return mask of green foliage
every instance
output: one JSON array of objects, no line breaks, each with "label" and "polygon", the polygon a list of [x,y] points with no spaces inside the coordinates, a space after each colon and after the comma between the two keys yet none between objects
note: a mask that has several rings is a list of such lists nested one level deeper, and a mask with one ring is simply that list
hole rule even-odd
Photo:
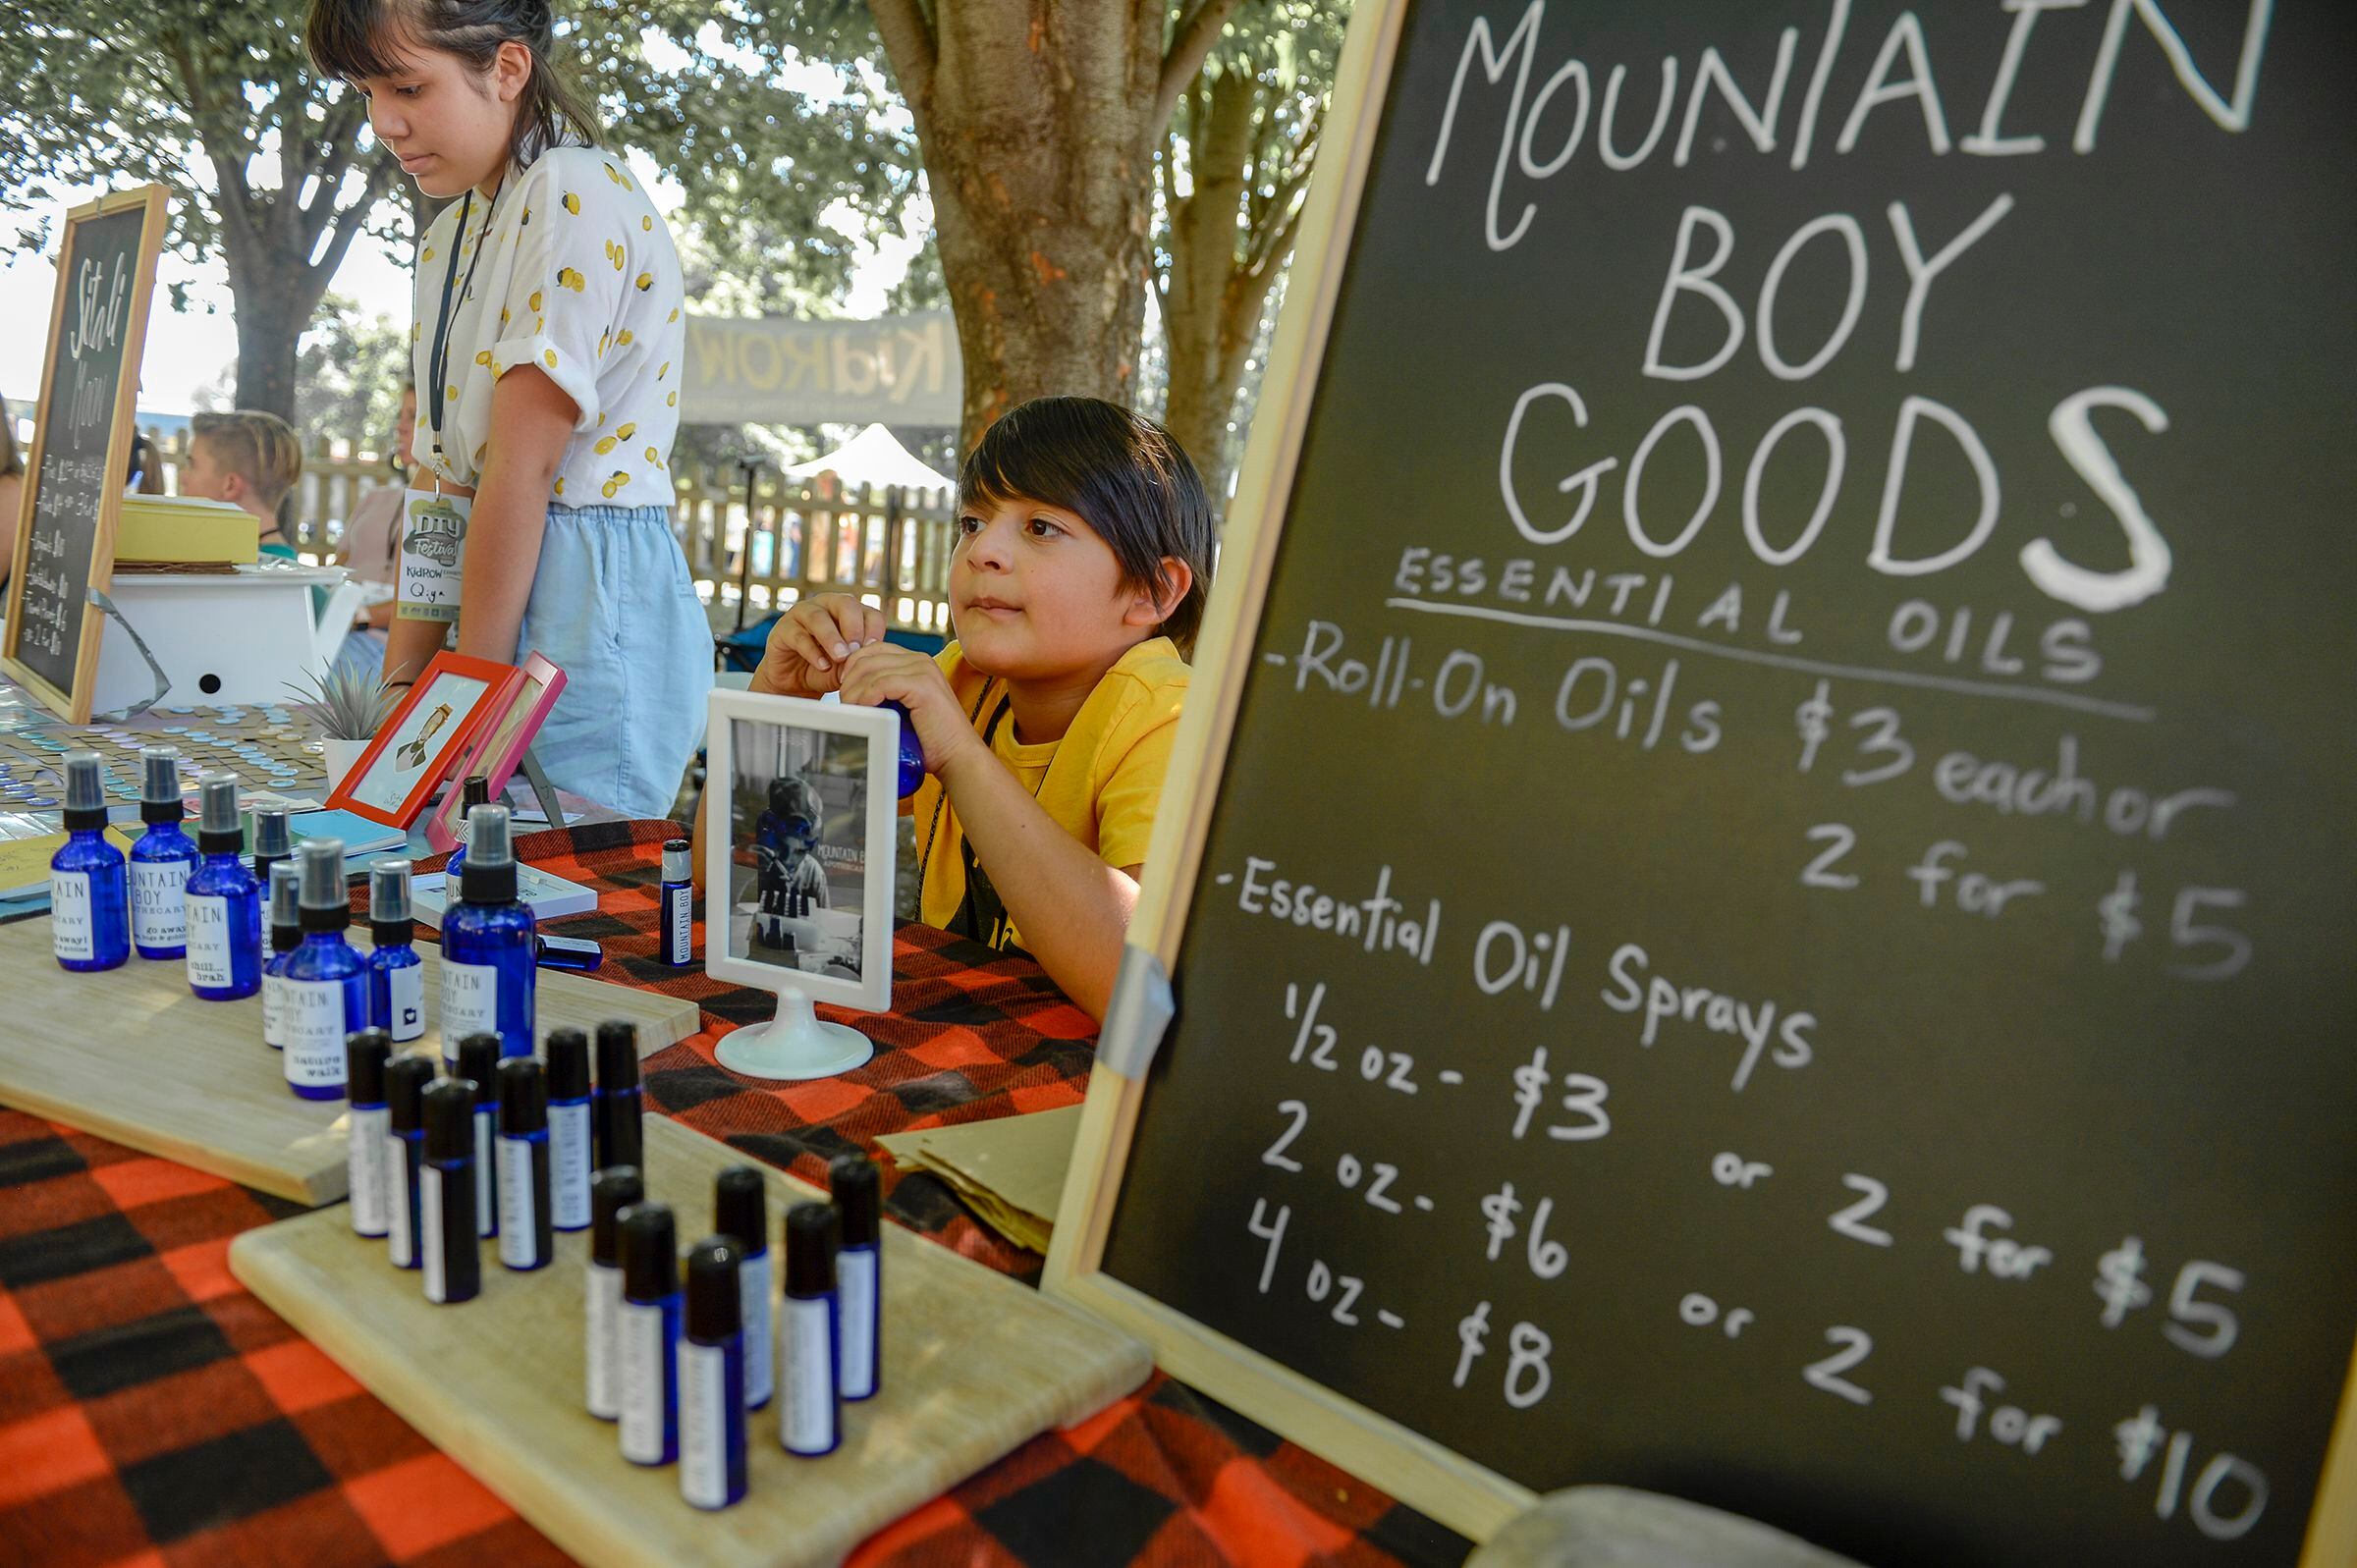
[{"label": "green foliage", "polygon": [[411,370],[408,327],[383,314],[365,317],[353,299],[330,293],[301,342],[298,362],[297,429],[307,453],[324,439],[347,440],[369,452],[382,453],[390,447],[398,414],[401,391]]}]

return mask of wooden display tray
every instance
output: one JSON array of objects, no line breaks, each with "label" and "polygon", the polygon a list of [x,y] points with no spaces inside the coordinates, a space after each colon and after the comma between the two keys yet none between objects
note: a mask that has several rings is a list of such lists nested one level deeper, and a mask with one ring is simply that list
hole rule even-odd
[{"label": "wooden display tray", "polygon": [[[677,1467],[639,1468],[620,1458],[616,1428],[583,1409],[582,1279],[588,1233],[558,1234],[555,1262],[529,1274],[506,1271],[485,1242],[482,1295],[456,1308],[428,1304],[417,1273],[391,1268],[383,1243],[355,1236],[343,1211],[323,1211],[241,1234],[230,1248],[231,1272],[361,1382],[567,1551],[592,1568],[789,1568],[837,1563],[863,1539],[1052,1427],[1077,1422],[1141,1384],[1152,1365],[1145,1346],[1104,1324],[891,1224],[885,1225],[883,1390],[874,1400],[844,1406],[842,1447],[822,1460],[794,1459],[779,1446],[777,1402],[748,1416],[748,1496],[733,1509],[704,1513],[681,1499]],[[644,1124],[648,1193],[674,1207],[683,1247],[709,1232],[714,1174],[744,1160],[727,1146],[657,1114]],[[785,1207],[821,1194],[764,1166],[774,1255]]]},{"label": "wooden display tray", "polygon": [[[328,1204],[347,1195],[345,1102],[304,1102],[289,1092],[280,1056],[262,1043],[260,1000],[206,1002],[190,992],[183,963],[133,958],[120,969],[88,974],[66,972],[54,961],[50,921],[36,918],[0,926],[0,993],[9,999],[0,1025],[0,1102],[297,1202]],[[695,1004],[543,967],[537,979],[537,1020],[542,1031],[565,1024],[589,1030],[611,1018],[637,1024],[642,1056],[669,1046],[699,1028]],[[429,1004],[439,992],[440,950],[419,945]],[[431,1026],[414,1050],[440,1052],[439,1032]]]}]

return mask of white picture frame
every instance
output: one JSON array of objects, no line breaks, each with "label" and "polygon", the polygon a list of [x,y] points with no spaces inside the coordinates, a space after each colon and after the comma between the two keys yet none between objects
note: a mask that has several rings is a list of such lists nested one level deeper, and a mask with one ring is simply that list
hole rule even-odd
[{"label": "white picture frame", "polygon": [[[853,1029],[818,1022],[809,1009],[817,1000],[871,1013],[890,1010],[897,844],[899,716],[889,710],[722,689],[708,697],[705,861],[705,969],[713,979],[779,994],[778,1020],[731,1032],[717,1047],[722,1064],[752,1076],[792,1079],[833,1075],[866,1061],[873,1047]],[[811,818],[800,833],[786,833],[783,852],[772,810],[780,794],[789,798],[788,818]]]}]

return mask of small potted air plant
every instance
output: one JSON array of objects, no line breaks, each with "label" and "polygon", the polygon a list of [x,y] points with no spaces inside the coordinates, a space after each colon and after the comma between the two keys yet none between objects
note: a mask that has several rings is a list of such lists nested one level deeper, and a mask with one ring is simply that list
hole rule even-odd
[{"label": "small potted air plant", "polygon": [[288,689],[296,693],[298,709],[320,728],[324,743],[328,793],[334,792],[397,706],[397,694],[383,686],[377,673],[342,663],[308,677],[308,687],[287,682]]}]

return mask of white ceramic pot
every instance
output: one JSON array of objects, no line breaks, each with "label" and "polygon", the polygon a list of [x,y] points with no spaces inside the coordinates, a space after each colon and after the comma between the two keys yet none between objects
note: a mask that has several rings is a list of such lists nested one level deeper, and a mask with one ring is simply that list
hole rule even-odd
[{"label": "white ceramic pot", "polygon": [[369,745],[370,740],[327,738],[323,741],[328,792],[333,793]]}]

